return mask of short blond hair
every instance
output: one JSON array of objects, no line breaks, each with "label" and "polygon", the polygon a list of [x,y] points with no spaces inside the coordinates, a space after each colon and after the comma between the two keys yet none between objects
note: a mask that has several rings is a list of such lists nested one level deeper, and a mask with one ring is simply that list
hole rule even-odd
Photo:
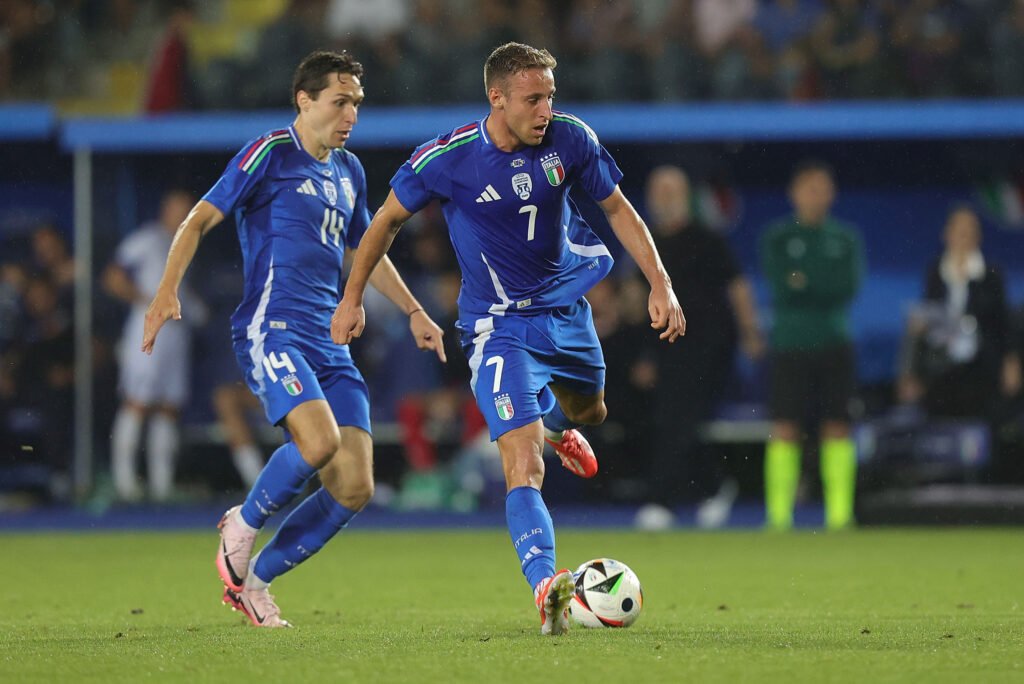
[{"label": "short blond hair", "polygon": [[537,49],[522,43],[510,42],[500,46],[493,51],[485,62],[484,71],[485,90],[495,87],[503,88],[503,84],[498,85],[510,76],[533,68],[548,69],[554,69],[558,63],[547,49]]}]

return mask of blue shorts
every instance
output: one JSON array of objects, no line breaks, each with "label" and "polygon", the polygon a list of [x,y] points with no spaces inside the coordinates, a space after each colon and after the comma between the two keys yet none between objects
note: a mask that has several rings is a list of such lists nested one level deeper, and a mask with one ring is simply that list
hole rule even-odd
[{"label": "blue shorts", "polygon": [[584,395],[598,394],[604,388],[605,366],[602,350],[594,327],[589,303],[583,298],[573,305],[529,316],[491,316],[465,322],[461,339],[472,373],[471,385],[479,407],[488,424],[492,441],[511,430],[532,423],[552,410],[556,400],[548,385],[553,383]]},{"label": "blue shorts", "polygon": [[234,345],[236,357],[250,389],[262,401],[268,420],[275,425],[281,423],[290,411],[299,405],[310,400],[326,399],[339,426],[354,426],[371,433],[368,389],[362,375],[355,366],[347,346],[336,345],[329,339],[289,330],[273,329],[250,338],[235,338]]}]

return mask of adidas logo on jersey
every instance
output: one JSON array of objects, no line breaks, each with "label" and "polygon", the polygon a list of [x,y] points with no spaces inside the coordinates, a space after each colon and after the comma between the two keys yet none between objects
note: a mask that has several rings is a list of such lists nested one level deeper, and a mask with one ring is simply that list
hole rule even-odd
[{"label": "adidas logo on jersey", "polygon": [[493,187],[489,183],[484,190],[476,200],[477,203],[489,202],[502,199],[501,197]]},{"label": "adidas logo on jersey", "polygon": [[308,195],[317,196],[316,190],[312,180],[308,179],[297,188],[297,192]]}]

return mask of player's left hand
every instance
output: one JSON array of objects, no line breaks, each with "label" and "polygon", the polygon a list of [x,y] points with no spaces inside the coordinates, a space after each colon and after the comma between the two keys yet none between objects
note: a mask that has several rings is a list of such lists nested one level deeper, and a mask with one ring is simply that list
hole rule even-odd
[{"label": "player's left hand", "polygon": [[419,349],[424,350],[433,350],[443,364],[447,362],[443,344],[443,331],[422,309],[411,314],[409,323],[411,332]]},{"label": "player's left hand", "polygon": [[686,332],[686,320],[675,294],[670,286],[660,283],[652,288],[649,298],[649,312],[652,320],[651,327],[657,330],[664,329],[658,338],[672,343]]},{"label": "player's left hand", "polygon": [[361,336],[365,326],[365,311],[362,304],[354,305],[347,299],[341,299],[331,320],[331,337],[334,344],[345,345],[350,344],[353,339]]}]

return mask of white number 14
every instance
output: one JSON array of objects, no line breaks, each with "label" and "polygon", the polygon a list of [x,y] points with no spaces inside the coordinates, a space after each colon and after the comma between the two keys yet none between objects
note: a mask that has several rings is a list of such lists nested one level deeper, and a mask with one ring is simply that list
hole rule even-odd
[{"label": "white number 14", "polygon": [[324,215],[321,227],[321,234],[322,244],[327,244],[328,240],[328,232],[333,238],[333,242],[335,246],[340,246],[340,237],[343,230],[344,219],[336,209],[324,208]]}]

